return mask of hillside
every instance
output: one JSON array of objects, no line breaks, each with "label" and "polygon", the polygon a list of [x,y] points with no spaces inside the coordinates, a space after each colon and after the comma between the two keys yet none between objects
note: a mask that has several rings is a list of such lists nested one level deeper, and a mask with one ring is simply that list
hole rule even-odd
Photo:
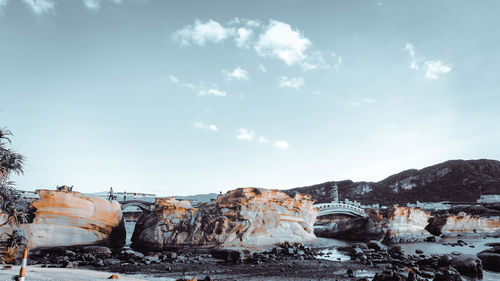
[{"label": "hillside", "polygon": [[[452,160],[418,170],[416,169],[407,170],[391,176],[379,182],[354,182],[350,180],[334,182],[338,185],[340,200],[347,198],[367,204],[377,203],[384,204],[416,202],[414,201],[427,202],[452,201],[476,201],[481,194],[500,194],[500,161],[483,159],[479,160]],[[311,195],[319,203],[332,201],[331,188],[333,181],[310,186],[301,187],[285,190],[288,194],[292,195],[298,192]]]}]

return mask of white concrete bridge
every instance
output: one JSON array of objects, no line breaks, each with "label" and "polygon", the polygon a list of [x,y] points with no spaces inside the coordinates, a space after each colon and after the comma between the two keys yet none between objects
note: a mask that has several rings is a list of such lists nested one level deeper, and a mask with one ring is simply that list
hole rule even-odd
[{"label": "white concrete bridge", "polygon": [[355,205],[342,202],[331,202],[329,203],[316,204],[313,206],[319,209],[317,216],[318,217],[333,214],[339,214],[351,216],[356,217],[368,217],[367,213],[361,208]]}]

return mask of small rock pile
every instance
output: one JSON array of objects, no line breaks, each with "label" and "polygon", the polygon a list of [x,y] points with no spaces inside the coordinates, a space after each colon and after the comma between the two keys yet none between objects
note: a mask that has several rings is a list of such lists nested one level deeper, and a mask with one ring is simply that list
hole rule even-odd
[{"label": "small rock pile", "polygon": [[371,241],[368,243],[354,243],[350,249],[344,248],[343,250],[348,252],[352,260],[357,260],[365,264],[372,264],[374,267],[386,269],[383,273],[379,273],[373,280],[381,281],[388,280],[422,280],[431,279],[436,281],[455,280],[461,280],[460,274],[475,278],[482,278],[482,261],[473,255],[467,255],[459,253],[452,255],[426,255],[420,250],[416,250],[416,254],[407,254],[404,248],[399,245],[388,247],[378,241]]},{"label": "small rock pile", "polygon": [[250,263],[259,264],[265,262],[271,262],[287,260],[293,260],[298,259],[302,260],[309,259],[315,259],[316,253],[310,247],[297,243],[290,243],[286,242],[276,246],[269,250],[265,251],[251,251],[247,249],[234,248],[216,249],[211,251],[212,256],[216,258],[221,259],[226,262],[239,263]]}]

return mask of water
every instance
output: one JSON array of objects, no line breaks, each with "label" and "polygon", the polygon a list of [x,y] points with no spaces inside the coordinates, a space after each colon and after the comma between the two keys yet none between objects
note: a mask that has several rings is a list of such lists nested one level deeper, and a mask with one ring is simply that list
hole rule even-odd
[{"label": "water", "polygon": [[[426,255],[439,254],[450,254],[454,251],[462,253],[475,255],[484,250],[490,248],[489,246],[485,246],[485,244],[490,243],[500,242],[500,238],[485,238],[487,239],[476,237],[456,237],[452,238],[445,238],[435,242],[398,243],[392,245],[402,245],[408,254],[414,254],[417,249],[422,250]],[[324,238],[319,238],[312,244],[316,248],[320,248],[323,255],[317,256],[317,258],[321,259],[337,261],[343,261],[350,260],[350,257],[337,250],[338,247],[343,247],[352,245],[353,242]],[[500,281],[500,273],[483,270],[483,281]],[[466,242],[467,246],[458,246],[444,245],[454,243],[458,240],[462,240]],[[463,277],[463,280],[476,280]],[[374,272],[366,272],[366,274],[371,274]]]}]

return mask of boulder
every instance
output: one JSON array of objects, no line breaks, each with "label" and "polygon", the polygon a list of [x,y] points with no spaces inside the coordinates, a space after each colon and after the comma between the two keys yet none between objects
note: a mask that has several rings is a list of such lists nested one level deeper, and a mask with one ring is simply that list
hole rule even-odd
[{"label": "boulder", "polygon": [[382,273],[376,273],[376,274],[372,280],[373,281],[406,281],[407,279],[403,275],[393,272],[384,272]]},{"label": "boulder", "polygon": [[153,249],[157,251],[179,246],[204,246],[224,248],[235,247],[262,248],[285,242],[298,243],[308,242],[315,239],[313,227],[317,211],[309,197],[298,194],[293,198],[280,191],[254,188],[240,188],[219,196],[215,201],[203,204],[196,209],[192,207],[188,201],[178,201],[174,198],[158,199],[153,212],[141,216],[136,225],[132,238],[132,247],[141,250]]},{"label": "boulder", "polygon": [[405,248],[403,246],[399,245],[396,245],[389,248],[388,253],[392,256],[398,256],[405,255]]},{"label": "boulder", "polygon": [[446,267],[442,267],[437,271],[433,281],[462,281],[462,279],[458,271],[454,268],[450,266]]},{"label": "boulder", "polygon": [[367,250],[368,248],[368,246],[364,243],[353,243],[352,247],[355,248],[359,248],[363,250]]},{"label": "boulder", "polygon": [[377,251],[385,251],[387,250],[387,246],[386,246],[379,241],[373,240],[372,240],[368,242],[367,245],[370,249],[373,249]]},{"label": "boulder", "polygon": [[488,249],[477,254],[477,257],[481,260],[484,267],[484,269],[493,271],[500,272],[500,253],[488,252],[487,253]]},{"label": "boulder", "polygon": [[473,278],[482,278],[483,274],[482,270],[483,266],[481,260],[477,256],[473,255],[461,254],[463,255],[452,256],[451,265],[456,269],[463,275]]},{"label": "boulder", "polygon": [[107,257],[111,256],[111,252],[110,248],[103,246],[86,246],[82,248],[82,252],[85,253],[87,253],[96,256],[103,256]]}]

